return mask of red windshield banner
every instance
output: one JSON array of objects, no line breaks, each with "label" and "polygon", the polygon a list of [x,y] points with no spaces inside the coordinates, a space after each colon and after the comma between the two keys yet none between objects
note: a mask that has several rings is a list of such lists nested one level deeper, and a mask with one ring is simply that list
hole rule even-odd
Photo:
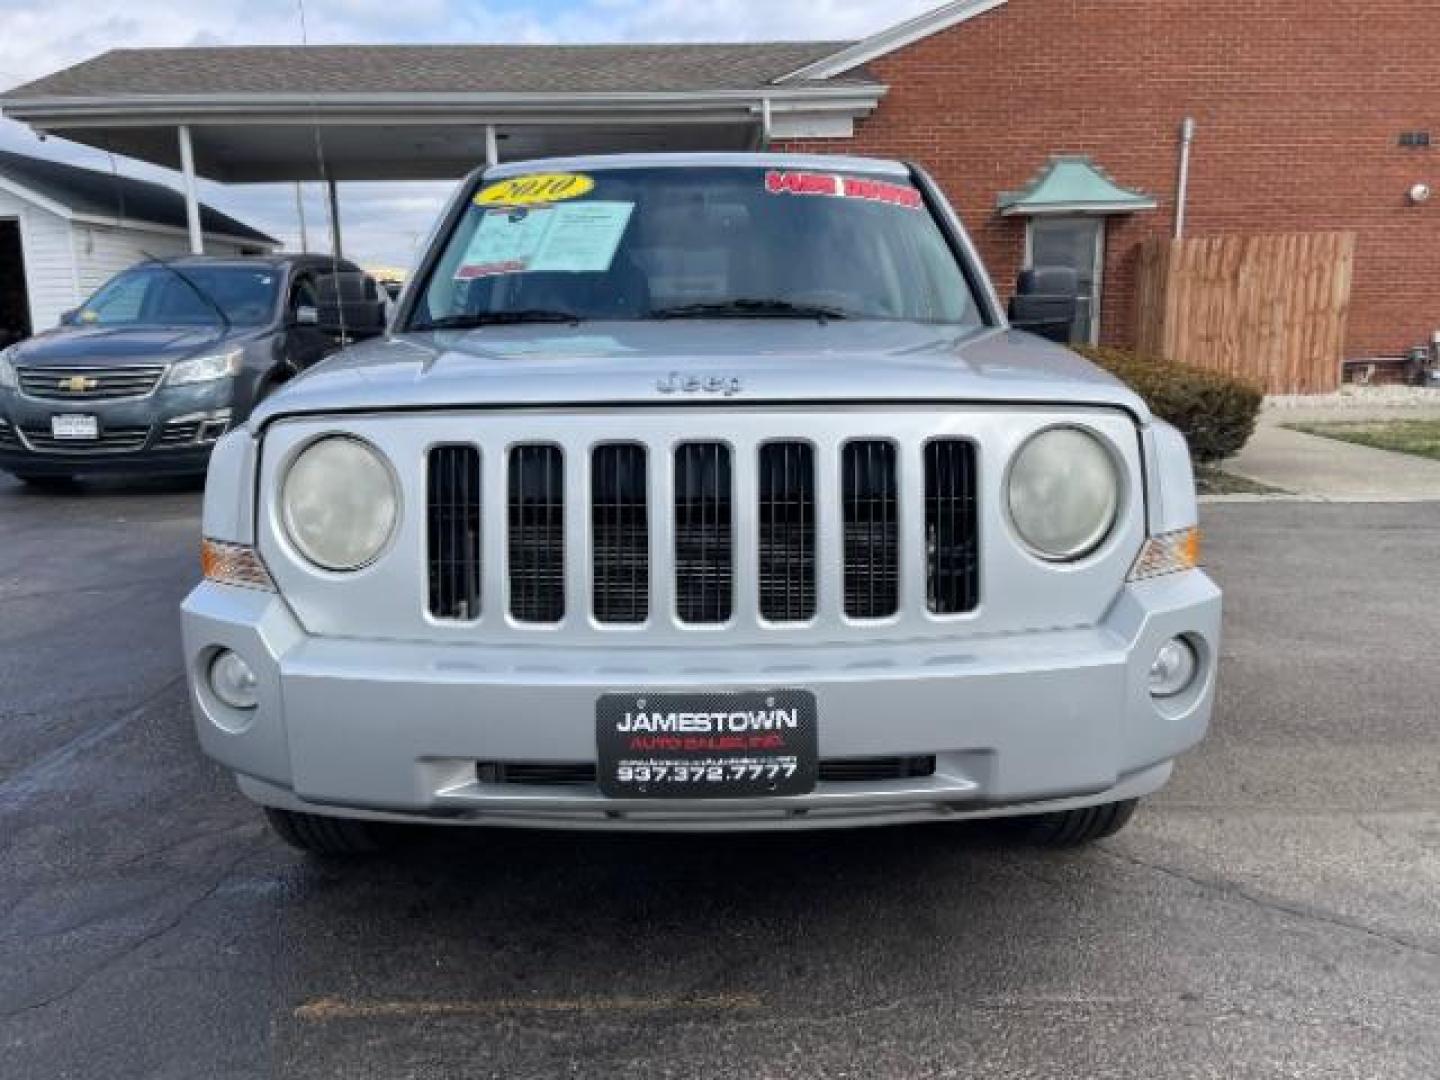
[{"label": "red windshield banner", "polygon": [[766,192],[778,195],[800,195],[851,198],[894,205],[910,209],[920,209],[923,204],[921,194],[914,188],[878,180],[819,173],[772,170],[765,175]]}]

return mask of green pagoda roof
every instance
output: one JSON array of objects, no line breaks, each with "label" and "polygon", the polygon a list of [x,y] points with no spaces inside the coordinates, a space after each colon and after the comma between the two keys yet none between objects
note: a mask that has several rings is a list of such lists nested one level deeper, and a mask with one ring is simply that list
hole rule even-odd
[{"label": "green pagoda roof", "polygon": [[1156,200],[1142,192],[1120,186],[1087,156],[1054,156],[1045,168],[1022,190],[1001,193],[997,202],[1002,217],[1052,214],[1117,214],[1156,209]]}]

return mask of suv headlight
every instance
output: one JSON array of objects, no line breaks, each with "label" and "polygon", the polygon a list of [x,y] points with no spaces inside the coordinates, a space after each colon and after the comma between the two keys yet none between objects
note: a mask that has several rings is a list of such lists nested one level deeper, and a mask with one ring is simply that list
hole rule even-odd
[{"label": "suv headlight", "polygon": [[1038,556],[1049,561],[1073,561],[1088,555],[1103,543],[1117,519],[1120,497],[1120,483],[1114,458],[1098,438],[1076,427],[1056,427],[1038,433],[1020,448],[1011,466],[1006,496],[1011,520],[1021,540]]},{"label": "suv headlight", "polygon": [[178,362],[172,366],[166,380],[167,385],[174,386],[212,381],[237,375],[241,369],[243,361],[243,349],[236,349],[226,352],[201,356]]},{"label": "suv headlight", "polygon": [[283,479],[280,504],[283,526],[290,541],[306,559],[325,570],[354,571],[369,565],[382,553],[394,530],[399,514],[399,490],[390,466],[375,448],[354,436],[327,436],[312,443],[295,458]]},{"label": "suv headlight", "polygon": [[17,347],[13,345],[0,350],[0,389],[16,389],[18,385],[18,380],[13,361],[14,357],[18,351]]}]

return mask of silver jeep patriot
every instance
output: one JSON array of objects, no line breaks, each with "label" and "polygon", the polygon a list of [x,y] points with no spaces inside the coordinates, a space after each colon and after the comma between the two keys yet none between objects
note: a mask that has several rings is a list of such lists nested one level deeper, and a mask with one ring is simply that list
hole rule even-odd
[{"label": "silver jeep patriot", "polygon": [[1009,817],[1040,842],[1077,843],[1113,834],[1207,730],[1215,683],[1222,601],[1199,565],[1196,500],[1186,443],[1132,392],[1070,351],[1011,326],[957,218],[923,171],[899,163],[836,157],[742,154],[598,157],[505,165],[470,177],[449,206],[385,337],[345,351],[297,378],[216,446],[204,502],[203,581],[184,603],[185,654],[200,740],[291,844],[326,854],[368,851],[415,823],[643,830],[799,829]]}]

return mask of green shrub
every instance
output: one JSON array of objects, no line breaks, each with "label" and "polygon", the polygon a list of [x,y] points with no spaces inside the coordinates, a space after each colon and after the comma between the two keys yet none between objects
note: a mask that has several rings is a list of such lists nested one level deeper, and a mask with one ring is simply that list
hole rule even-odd
[{"label": "green shrub", "polygon": [[1127,384],[1145,400],[1154,414],[1178,428],[1188,440],[1192,457],[1198,463],[1218,461],[1238,452],[1253,433],[1262,402],[1262,393],[1257,387],[1236,378],[1189,365],[1143,357],[1119,348],[1078,347],[1077,351]]}]

